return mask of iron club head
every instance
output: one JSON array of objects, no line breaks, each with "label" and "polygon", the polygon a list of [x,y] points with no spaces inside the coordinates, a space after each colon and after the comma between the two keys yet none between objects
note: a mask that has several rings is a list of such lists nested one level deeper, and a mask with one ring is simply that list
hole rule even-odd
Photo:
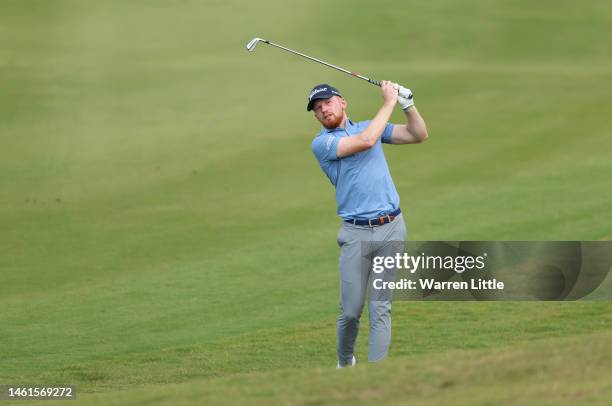
[{"label": "iron club head", "polygon": [[257,45],[259,41],[266,42],[268,42],[267,41],[261,38],[254,38],[246,45],[246,49],[250,52],[252,52],[255,48]]}]

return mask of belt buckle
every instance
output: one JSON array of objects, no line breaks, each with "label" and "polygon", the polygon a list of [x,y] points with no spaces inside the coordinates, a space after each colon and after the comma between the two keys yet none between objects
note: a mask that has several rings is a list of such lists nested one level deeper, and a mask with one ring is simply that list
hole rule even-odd
[{"label": "belt buckle", "polygon": [[[381,216],[376,219],[368,219],[368,225],[369,227],[373,227],[386,224],[385,222],[385,218],[389,218],[389,222],[391,222],[391,220],[390,216],[386,215],[388,216]],[[374,221],[375,223],[372,222]]]}]

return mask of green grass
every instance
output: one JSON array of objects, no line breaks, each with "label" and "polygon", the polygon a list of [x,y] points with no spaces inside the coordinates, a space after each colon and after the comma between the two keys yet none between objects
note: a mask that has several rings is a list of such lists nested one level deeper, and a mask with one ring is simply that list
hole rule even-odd
[{"label": "green grass", "polygon": [[[412,404],[425,405],[448,404],[538,404],[547,405],[584,403],[607,405],[612,394],[609,384],[609,364],[612,359],[610,340],[612,335],[608,332],[578,338],[538,341],[519,346],[506,346],[490,349],[451,351],[429,355],[415,355],[408,360],[395,358],[382,365],[376,364],[344,371],[335,371],[328,368],[292,369],[248,373],[180,384],[133,389],[110,395],[100,394],[82,397],[90,404],[166,404],[170,405],[209,404],[227,404],[229,399],[235,404],[373,404]],[[582,370],[575,365],[589,365],[588,369]],[[589,340],[590,346],[584,346],[584,340]]]},{"label": "green grass", "polygon": [[[612,305],[608,302],[544,303],[395,303],[394,336],[389,362],[339,373],[333,369],[337,296],[337,227],[333,190],[310,152],[310,140],[320,127],[305,110],[306,94],[314,83],[332,82],[347,98],[352,119],[370,119],[381,103],[377,88],[263,45],[250,55],[243,47],[253,36],[261,36],[379,79],[391,78],[413,89],[417,106],[428,122],[431,138],[420,146],[384,147],[400,195],[410,240],[612,240],[612,164],[609,91],[612,86],[612,7],[606,2],[451,1],[409,2],[311,2],[181,1],[83,2],[3,1],[0,7],[0,248],[0,383],[67,383],[76,384],[80,398],[94,403],[273,403],[383,402],[456,403],[609,403],[610,341]],[[367,334],[360,335],[358,357],[364,361]]]}]

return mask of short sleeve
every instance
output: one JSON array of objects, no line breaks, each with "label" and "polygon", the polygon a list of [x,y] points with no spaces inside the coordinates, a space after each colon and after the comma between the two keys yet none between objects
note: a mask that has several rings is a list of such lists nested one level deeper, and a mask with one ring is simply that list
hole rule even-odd
[{"label": "short sleeve", "polygon": [[381,137],[382,144],[383,143],[391,144],[391,138],[394,126],[393,124],[389,123],[388,122]]},{"label": "short sleeve", "polygon": [[337,145],[339,141],[339,138],[329,134],[318,135],[313,141],[312,144],[312,150],[317,159],[321,162],[324,161],[337,160]]}]

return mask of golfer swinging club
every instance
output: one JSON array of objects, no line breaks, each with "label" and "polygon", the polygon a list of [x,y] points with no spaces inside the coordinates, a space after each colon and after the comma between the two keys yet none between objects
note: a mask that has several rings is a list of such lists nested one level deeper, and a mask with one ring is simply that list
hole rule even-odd
[{"label": "golfer swinging club", "polygon": [[[362,266],[362,242],[406,241],[406,228],[399,204],[400,200],[389,171],[381,143],[394,144],[415,144],[424,141],[428,136],[425,122],[414,105],[414,100],[398,96],[398,85],[387,81],[381,81],[383,105],[371,121],[353,122],[346,115],[347,103],[338,90],[327,84],[321,84],[314,87],[309,95],[307,108],[324,127],[312,142],[312,150],[322,169],[336,189],[337,213],[343,220],[337,238],[340,249],[339,269],[340,277],[340,314],[337,321],[337,342],[338,368],[356,365],[354,354],[360,319],[366,296],[370,268]],[[384,300],[370,301],[368,306],[370,325],[368,360],[374,362],[386,359],[391,337],[391,296]],[[397,102],[406,114],[406,124],[401,125],[388,123]]]}]

